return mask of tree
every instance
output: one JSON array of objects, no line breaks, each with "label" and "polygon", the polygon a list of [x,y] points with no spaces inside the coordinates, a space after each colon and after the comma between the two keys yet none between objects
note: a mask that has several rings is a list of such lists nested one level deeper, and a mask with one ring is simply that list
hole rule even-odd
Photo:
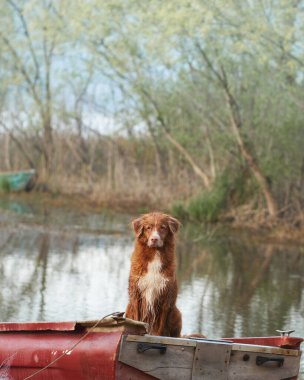
[{"label": "tree", "polygon": [[[135,108],[149,110],[148,120],[153,129],[161,128],[166,137],[188,161],[198,176],[203,178],[205,186],[209,187],[209,178],[204,169],[198,166],[192,156],[192,152],[182,145],[176,137],[178,133],[173,121],[174,108],[163,106],[168,104],[166,86],[162,89],[154,83],[172,83],[176,95],[177,87],[189,82],[193,73],[198,80],[191,88],[201,89],[205,94],[199,97],[204,101],[208,91],[210,110],[202,105],[201,124],[212,124],[212,131],[218,128],[214,120],[220,121],[220,128],[224,128],[226,134],[231,136],[238,148],[240,156],[250,169],[264,197],[269,215],[273,217],[277,215],[278,207],[271,185],[273,173],[265,174],[263,168],[268,157],[272,155],[265,143],[272,134],[276,117],[276,108],[282,103],[277,93],[279,86],[284,91],[293,92],[299,85],[298,77],[302,69],[303,46],[299,47],[299,43],[303,34],[301,23],[297,21],[303,12],[299,1],[289,2],[283,0],[266,4],[256,1],[249,3],[236,0],[227,2],[220,1],[212,4],[206,1],[193,1],[189,3],[182,1],[150,2],[144,6],[137,1],[106,3],[105,8],[115,16],[110,35],[95,45],[101,59],[107,63],[114,76],[118,77],[127,93],[132,94],[135,99]],[[264,99],[256,98],[256,87],[266,94],[267,90],[263,85],[263,80],[276,94],[266,102],[271,102],[272,115],[267,116],[268,125],[261,119],[265,111]],[[270,83],[273,70],[280,85]],[[222,147],[218,147],[219,151],[217,159],[221,158]],[[202,82],[207,85],[205,89],[201,87]],[[193,125],[193,133],[199,125]],[[279,143],[278,138],[274,144]]]},{"label": "tree", "polygon": [[19,102],[14,102],[14,97],[22,98],[24,108],[18,111],[36,118],[36,124],[40,124],[42,128],[42,149],[44,161],[44,167],[46,174],[52,173],[53,168],[54,144],[53,140],[54,108],[55,98],[59,83],[58,78],[55,78],[56,64],[58,65],[58,55],[63,53],[65,39],[64,35],[65,25],[56,7],[56,2],[50,1],[38,2],[34,0],[25,2],[21,5],[13,0],[1,0],[1,9],[6,13],[0,28],[0,39],[4,49],[3,53],[6,65],[7,79],[6,83],[10,93],[7,104],[7,109],[14,109]]}]

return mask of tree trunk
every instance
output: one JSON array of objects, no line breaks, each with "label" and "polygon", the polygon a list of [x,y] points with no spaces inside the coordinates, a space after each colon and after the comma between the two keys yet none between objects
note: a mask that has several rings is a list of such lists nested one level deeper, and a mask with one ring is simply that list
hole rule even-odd
[{"label": "tree trunk", "polygon": [[143,94],[147,99],[153,106],[156,112],[157,119],[162,127],[162,129],[166,137],[175,147],[191,166],[194,172],[197,176],[201,178],[206,188],[210,188],[210,181],[208,177],[204,171],[196,164],[194,160],[184,147],[169,133],[168,127],[164,119],[157,103],[149,93],[144,89],[142,89]]},{"label": "tree trunk", "polygon": [[51,123],[51,119],[49,115],[47,115],[43,120],[43,149],[44,163],[45,167],[44,168],[47,175],[51,174],[53,170],[54,166],[54,151],[53,132]]},{"label": "tree trunk", "polygon": [[5,155],[4,159],[5,161],[5,166],[6,170],[11,170],[10,153],[10,134],[8,133],[6,133],[4,137],[5,140],[4,141],[5,147],[4,145]]},{"label": "tree trunk", "polygon": [[225,88],[226,95],[227,97],[227,101],[230,111],[231,124],[233,133],[236,139],[242,156],[247,163],[260,187],[265,199],[267,206],[268,211],[270,216],[276,217],[278,211],[276,202],[273,197],[269,188],[269,186],[265,177],[262,173],[253,155],[250,150],[246,145],[240,131],[242,123],[239,112],[237,104],[235,100],[231,94],[228,88]]},{"label": "tree trunk", "polygon": [[168,174],[166,163],[165,159],[164,159],[162,151],[158,143],[157,138],[155,135],[152,125],[148,117],[146,117],[146,121],[149,132],[151,137],[152,137],[152,141],[155,149],[156,159],[157,170],[161,173],[161,178],[166,178]]},{"label": "tree trunk", "polygon": [[[15,136],[12,132],[5,124],[0,121],[0,123],[5,130],[7,134],[8,134],[10,138],[16,145],[23,156],[26,160],[30,168],[35,168],[35,165],[29,154],[27,152],[21,141],[16,137]],[[17,128],[16,126],[15,129]]]},{"label": "tree trunk", "polygon": [[220,65],[219,69],[215,68],[215,67],[202,47],[198,44],[196,45],[208,67],[213,74],[225,93],[227,103],[230,113],[232,131],[235,137],[242,156],[247,163],[260,187],[266,202],[268,211],[270,216],[276,217],[278,211],[276,202],[271,193],[269,186],[265,177],[262,173],[249,147],[246,145],[241,133],[242,125],[242,121],[238,103],[230,91],[230,88],[228,80],[224,67]]},{"label": "tree trunk", "polygon": [[197,175],[202,179],[204,184],[206,188],[210,188],[210,181],[208,177],[198,166],[194,161],[193,159],[183,146],[176,140],[173,137],[168,131],[164,130],[164,133],[166,137],[176,148],[182,155],[187,161],[191,166],[196,175]]}]

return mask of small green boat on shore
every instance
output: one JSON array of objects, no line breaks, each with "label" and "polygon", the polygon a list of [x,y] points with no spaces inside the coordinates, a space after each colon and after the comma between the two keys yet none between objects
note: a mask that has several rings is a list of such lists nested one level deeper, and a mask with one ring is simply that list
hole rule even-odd
[{"label": "small green boat on shore", "polygon": [[20,171],[8,172],[0,172],[0,191],[6,192],[15,191],[19,191],[26,190],[30,182],[35,175],[35,171],[36,170],[33,169],[29,170]]}]

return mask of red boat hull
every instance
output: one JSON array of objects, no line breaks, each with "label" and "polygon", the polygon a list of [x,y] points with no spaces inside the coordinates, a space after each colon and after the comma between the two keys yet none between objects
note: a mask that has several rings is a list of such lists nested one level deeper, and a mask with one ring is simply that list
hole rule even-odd
[{"label": "red boat hull", "polygon": [[148,380],[154,378],[118,361],[117,358],[122,334],[130,333],[145,334],[145,324],[130,321],[117,317],[110,317],[99,322],[97,327],[96,322],[49,322],[27,323],[0,323],[0,378],[7,380],[23,380],[32,378],[36,380],[68,380],[93,380],[101,379],[110,380],[131,378],[135,380]]},{"label": "red boat hull", "polygon": [[[180,347],[184,347],[181,352],[195,352],[195,345],[207,346],[207,350],[224,345],[242,344],[249,345],[282,347],[288,355],[298,356],[294,363],[299,363],[300,354],[299,347],[303,339],[290,337],[248,338],[235,338],[220,341],[208,341],[204,343],[184,339],[152,337],[142,336],[145,332],[144,325],[133,321],[126,322],[123,318],[108,318],[100,323],[90,322],[76,323],[72,322],[54,323],[34,323],[0,324],[0,378],[7,380],[27,380],[31,379],[40,380],[93,380],[97,379],[110,380],[151,380],[156,378],[140,368],[143,363],[146,368],[145,360],[149,361],[151,357],[156,358],[156,370],[163,367],[159,364],[166,358],[155,348],[155,343],[151,343],[146,353],[136,350],[140,341],[158,340],[168,345],[168,358],[170,367],[170,349],[174,355],[180,351]],[[164,379],[171,378],[165,374]],[[190,367],[192,366],[192,359],[190,359]],[[190,368],[189,376],[192,377]],[[135,365],[131,364],[135,359]]]},{"label": "red boat hull", "polygon": [[118,347],[121,338],[122,332],[104,333],[101,332],[89,334],[71,353],[69,350],[81,337],[81,333],[71,332],[42,332],[37,333],[24,332],[26,333],[17,332],[0,334],[0,362],[8,364],[0,370],[5,371],[9,378],[18,379],[24,379],[28,377],[38,370],[46,366],[60,356],[65,355],[51,366],[35,376],[35,379],[54,379],[58,380],[71,379],[75,380],[102,379],[115,380],[116,359]]}]

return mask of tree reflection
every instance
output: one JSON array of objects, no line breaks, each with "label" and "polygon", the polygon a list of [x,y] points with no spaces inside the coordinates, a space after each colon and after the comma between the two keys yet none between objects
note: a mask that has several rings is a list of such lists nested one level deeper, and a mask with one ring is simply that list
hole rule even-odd
[{"label": "tree reflection", "polygon": [[40,288],[41,299],[40,303],[39,312],[39,320],[44,320],[45,304],[45,295],[47,283],[47,276],[48,258],[50,242],[50,237],[48,233],[43,233],[40,239],[39,256],[38,254],[37,260],[37,264],[36,268],[40,268],[41,283]]},{"label": "tree reflection", "polygon": [[[267,335],[276,334],[275,330],[290,327],[294,328],[303,333],[303,326],[290,326],[292,313],[296,309],[303,309],[303,281],[301,275],[304,268],[304,256],[299,249],[292,249],[266,244],[257,244],[251,239],[234,236],[219,235],[210,241],[201,240],[195,244],[189,231],[186,236],[182,236],[178,249],[178,277],[181,288],[185,283],[201,280],[204,284],[200,294],[194,295],[199,306],[200,320],[194,328],[213,336],[218,332],[223,336],[248,335]],[[213,319],[212,325],[207,324],[208,317]],[[206,292],[210,293],[210,297],[206,300]],[[210,329],[214,331],[206,331],[206,327]]]},{"label": "tree reflection", "polygon": [[127,282],[132,244],[129,238],[121,234],[90,234],[66,229],[61,232],[46,227],[36,226],[32,228],[17,228],[10,226],[0,229],[0,275],[0,284],[1,288],[0,299],[1,304],[0,317],[1,321],[48,320],[56,320],[97,318],[114,311],[123,311],[127,302]]},{"label": "tree reflection", "polygon": [[[47,260],[49,248],[49,233],[38,234],[35,230],[28,235],[23,231],[1,229],[2,234],[10,236],[5,245],[2,246],[0,252],[2,256],[1,263],[1,286],[3,290],[1,302],[2,306],[1,315],[1,319],[5,321],[9,321],[18,319],[23,321],[26,316],[35,314],[35,307],[38,298],[40,293],[40,311],[39,315],[42,319],[43,313],[44,297],[44,293],[46,285],[46,276]],[[27,305],[26,313],[22,316],[24,309],[23,305]]]},{"label": "tree reflection", "polygon": [[[213,338],[222,336],[269,335],[276,334],[275,329],[290,328],[296,329],[298,335],[304,334],[304,314],[303,285],[304,255],[300,248],[259,243],[248,237],[235,234],[198,230],[187,224],[179,237],[177,250],[179,291],[178,303],[183,315],[184,332],[202,332]],[[133,245],[131,234],[109,233],[91,234],[72,229],[68,225],[61,231],[38,225],[30,228],[1,227],[0,232],[0,284],[1,288],[0,297],[1,306],[0,317],[3,321],[77,319],[94,318],[116,311],[123,311],[127,303],[128,276]]]}]

